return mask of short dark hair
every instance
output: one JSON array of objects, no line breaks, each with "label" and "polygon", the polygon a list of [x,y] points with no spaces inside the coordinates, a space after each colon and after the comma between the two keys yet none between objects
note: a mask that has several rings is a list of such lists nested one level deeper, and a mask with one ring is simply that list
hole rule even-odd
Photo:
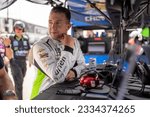
[{"label": "short dark hair", "polygon": [[71,17],[71,13],[70,12],[67,8],[59,6],[55,6],[57,7],[53,7],[51,11],[52,12],[58,13],[62,13],[65,14],[66,17],[69,22],[70,22]]}]

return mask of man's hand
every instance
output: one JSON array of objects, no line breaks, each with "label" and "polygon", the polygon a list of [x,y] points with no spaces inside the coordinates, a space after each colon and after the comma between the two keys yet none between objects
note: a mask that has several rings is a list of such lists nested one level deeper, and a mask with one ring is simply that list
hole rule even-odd
[{"label": "man's hand", "polygon": [[67,75],[66,78],[67,81],[70,81],[74,80],[75,76],[75,75],[74,71],[70,70]]},{"label": "man's hand", "polygon": [[3,42],[5,46],[9,46],[11,44],[11,40],[9,38],[5,38],[3,41]]},{"label": "man's hand", "polygon": [[74,48],[74,43],[75,43],[73,38],[69,35],[65,34],[62,34],[61,40],[59,41],[61,41],[63,45],[70,46],[68,47]]},{"label": "man's hand", "polygon": [[6,96],[2,98],[4,99],[2,100],[18,100],[17,96]]}]

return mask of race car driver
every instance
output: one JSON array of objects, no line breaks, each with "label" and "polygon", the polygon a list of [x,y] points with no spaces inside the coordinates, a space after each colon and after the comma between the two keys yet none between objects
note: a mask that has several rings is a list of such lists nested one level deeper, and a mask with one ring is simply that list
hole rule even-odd
[{"label": "race car driver", "polygon": [[57,6],[52,9],[49,16],[49,37],[46,37],[40,40],[40,41],[33,45],[33,47],[31,51],[32,59],[33,64],[36,66],[37,70],[37,76],[35,79],[32,90],[31,99],[32,99],[37,96],[37,95],[51,86],[55,84],[64,82],[65,80],[69,81],[80,76],[81,70],[85,68],[85,62],[84,57],[80,48],[80,45],[77,39],[74,38],[67,34],[67,33],[71,26],[70,21],[71,16],[69,10],[63,7],[59,7]]}]

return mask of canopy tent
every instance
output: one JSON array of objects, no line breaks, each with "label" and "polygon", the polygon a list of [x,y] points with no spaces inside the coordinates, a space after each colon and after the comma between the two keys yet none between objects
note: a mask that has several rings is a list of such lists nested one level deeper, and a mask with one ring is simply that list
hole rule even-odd
[{"label": "canopy tent", "polygon": [[[110,28],[111,26],[109,22],[105,19],[105,17],[92,7],[91,6],[86,0],[66,0],[67,2],[67,4],[71,12],[71,17],[72,15],[71,20],[73,28],[74,27],[81,27],[85,28],[85,27],[106,28]],[[50,4],[50,5],[54,6],[58,5],[62,5],[63,4],[62,0],[26,0],[34,3],[36,3],[46,5]],[[98,8],[99,9],[100,9],[107,15],[108,15],[105,7],[105,0],[91,0]],[[65,5],[65,2],[64,3]]]},{"label": "canopy tent", "polygon": [[[54,6],[59,5],[63,5],[65,6],[67,4],[71,12],[71,18],[72,26],[75,27],[89,27],[96,28],[110,28],[111,26],[109,22],[105,19],[105,17],[92,7],[90,5],[86,0],[66,0],[68,2],[65,2],[65,0],[26,0],[27,1],[34,3],[45,5],[49,5]],[[94,2],[93,3],[107,15],[108,15],[105,6],[105,2],[99,2],[105,0],[90,0]],[[6,8],[11,5],[18,0],[1,0],[0,3],[0,10]]]},{"label": "canopy tent", "polygon": [[[63,3],[64,0],[25,0],[27,1],[38,4],[47,5],[55,6],[58,5],[63,5],[64,1]],[[13,3],[17,1],[18,0],[0,0],[0,10],[2,10],[8,7],[13,4]]]},{"label": "canopy tent", "polygon": [[17,1],[18,0],[0,0],[0,10],[2,10],[8,7],[13,4],[13,3]]},{"label": "canopy tent", "polygon": [[[117,26],[118,27],[120,23],[120,20],[119,20],[121,17],[120,15],[122,14],[122,19],[123,17],[126,22],[126,27],[131,26],[132,27],[135,21],[135,25],[140,26],[141,22],[142,23],[144,27],[145,25],[149,24],[150,9],[149,0],[136,0],[128,2],[129,1],[123,0],[124,1],[117,0],[113,1],[109,0],[25,0],[34,3],[45,5],[57,6],[58,5],[64,5],[64,6],[68,5],[70,10],[72,14],[72,19],[82,22],[89,23],[89,24],[98,26],[102,26],[104,25],[110,27],[111,27],[113,23],[113,27]],[[0,0],[0,10],[6,8],[18,0]],[[140,18],[137,17],[141,16],[142,16],[142,19]],[[138,19],[137,22],[134,20],[137,19]],[[85,26],[84,23],[83,24],[83,26]],[[121,11],[123,10],[124,12]],[[143,12],[144,10],[144,14]],[[111,18],[111,22],[110,20]]]}]

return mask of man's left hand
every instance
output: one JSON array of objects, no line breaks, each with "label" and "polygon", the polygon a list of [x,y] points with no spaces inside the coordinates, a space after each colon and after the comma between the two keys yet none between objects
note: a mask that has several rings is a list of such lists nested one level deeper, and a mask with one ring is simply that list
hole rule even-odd
[{"label": "man's left hand", "polygon": [[70,70],[67,75],[66,78],[67,81],[70,81],[74,80],[75,76],[75,75],[74,71]]}]

